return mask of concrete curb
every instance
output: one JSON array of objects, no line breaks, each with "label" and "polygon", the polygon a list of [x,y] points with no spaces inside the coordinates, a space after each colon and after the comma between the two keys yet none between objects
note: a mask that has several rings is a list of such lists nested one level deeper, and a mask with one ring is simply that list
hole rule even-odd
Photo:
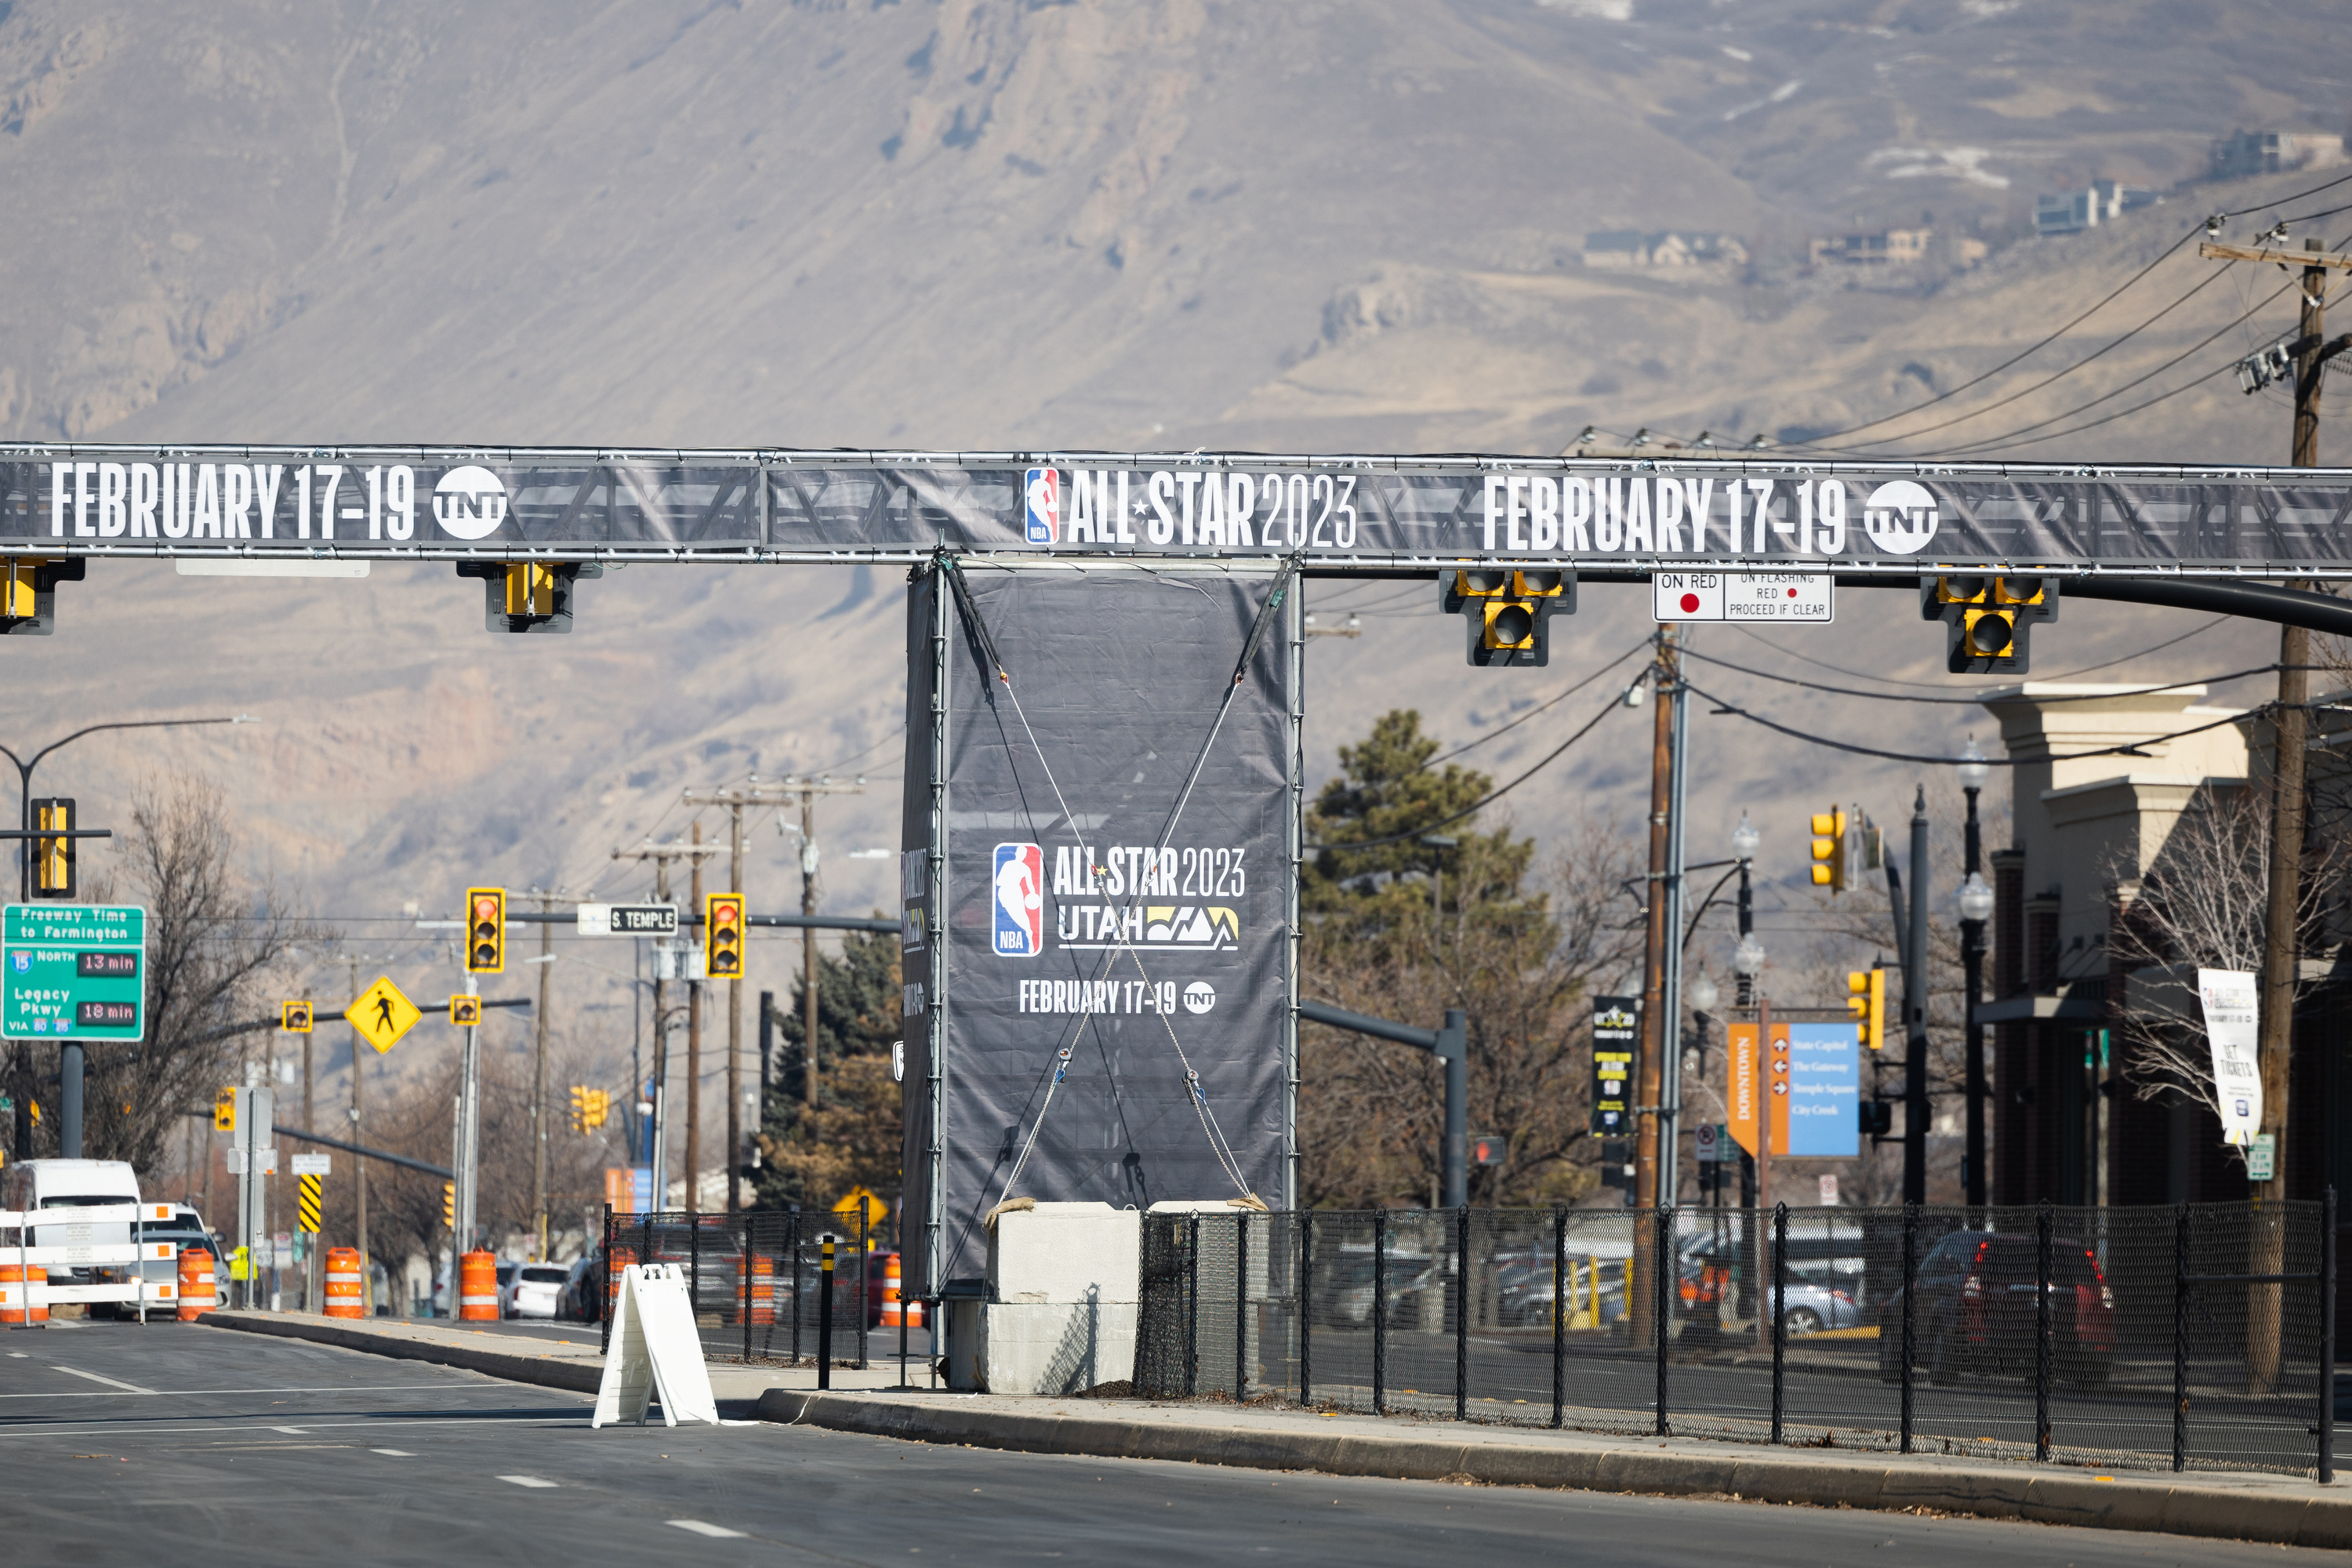
[{"label": "concrete curb", "polygon": [[2119,1477],[2112,1481],[2009,1468],[1767,1458],[1727,1445],[1720,1455],[1623,1448],[1554,1448],[1526,1444],[1198,1427],[1100,1417],[956,1409],[772,1388],[757,1402],[759,1418],[870,1436],[1030,1452],[1157,1459],[1349,1476],[1433,1480],[1461,1477],[1493,1484],[1644,1494],[1727,1496],[1760,1501],[1895,1510],[1914,1509],[2084,1527],[2163,1532],[2310,1547],[2352,1548],[2352,1499],[2314,1498]]},{"label": "concrete curb", "polygon": [[442,1344],[280,1314],[248,1315],[216,1311],[204,1314],[196,1321],[205,1326],[313,1342],[390,1358],[415,1360],[482,1373],[503,1379],[593,1394],[600,1390],[602,1364],[583,1365],[551,1356]]}]

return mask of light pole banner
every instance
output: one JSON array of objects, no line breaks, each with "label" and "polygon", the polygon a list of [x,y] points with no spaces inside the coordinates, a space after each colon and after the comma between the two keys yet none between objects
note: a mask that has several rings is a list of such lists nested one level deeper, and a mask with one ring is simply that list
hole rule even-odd
[{"label": "light pole banner", "polygon": [[1769,453],[1717,461],[1228,454],[997,454],[540,448],[46,446],[0,445],[0,548],[47,555],[411,554],[436,559],[770,557],[793,560],[914,560],[939,552],[1076,557],[1306,558],[1340,563],[1523,562],[1603,569],[1918,574],[1955,566],[2221,573],[2260,569],[2352,577],[2352,470],[1829,463]]},{"label": "light pole banner", "polygon": [[2215,1104],[2222,1123],[2225,1142],[2239,1147],[2249,1146],[2263,1120],[2263,1089],[2258,1062],[2259,993],[2257,978],[2252,973],[2200,969],[2197,973],[2198,988],[2210,1049],[2215,1088]]}]

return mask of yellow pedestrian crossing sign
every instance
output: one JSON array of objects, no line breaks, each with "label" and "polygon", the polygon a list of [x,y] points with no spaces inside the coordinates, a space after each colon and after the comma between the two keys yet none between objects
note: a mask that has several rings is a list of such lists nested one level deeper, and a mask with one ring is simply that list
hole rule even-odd
[{"label": "yellow pedestrian crossing sign", "polygon": [[346,1020],[381,1054],[386,1052],[417,1023],[422,1013],[387,977],[380,977],[345,1012]]},{"label": "yellow pedestrian crossing sign", "polygon": [[833,1212],[845,1215],[863,1213],[868,1230],[880,1224],[887,1215],[887,1206],[871,1190],[861,1184],[855,1185],[833,1205]]}]

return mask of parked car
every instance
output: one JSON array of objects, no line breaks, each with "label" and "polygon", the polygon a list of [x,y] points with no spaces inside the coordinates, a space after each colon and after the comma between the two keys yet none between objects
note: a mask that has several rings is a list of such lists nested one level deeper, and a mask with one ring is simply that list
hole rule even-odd
[{"label": "parked car", "polygon": [[559,1296],[569,1279],[569,1270],[562,1266],[541,1263],[523,1263],[509,1271],[504,1269],[499,1291],[501,1318],[554,1320],[558,1315]]},{"label": "parked car", "polygon": [[564,1281],[558,1293],[556,1315],[563,1321],[594,1323],[602,1320],[604,1301],[602,1245],[596,1251],[575,1260],[566,1271]]},{"label": "parked car", "polygon": [[[2031,1234],[1961,1231],[1941,1237],[1923,1257],[1914,1278],[1913,1336],[1916,1352],[1936,1384],[1952,1384],[1968,1375],[2032,1378],[2036,1372],[2038,1239]],[[2114,1299],[2092,1249],[2078,1239],[2054,1239],[2047,1295],[2053,1370],[2059,1380],[2074,1388],[2097,1388],[2107,1380],[2114,1352]],[[1881,1377],[1891,1383],[1901,1377],[1905,1291],[1899,1288],[1888,1294],[1878,1310]]]}]

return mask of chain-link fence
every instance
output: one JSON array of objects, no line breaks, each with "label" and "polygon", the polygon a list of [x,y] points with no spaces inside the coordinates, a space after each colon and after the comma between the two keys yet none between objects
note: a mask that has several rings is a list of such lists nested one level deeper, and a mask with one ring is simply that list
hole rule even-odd
[{"label": "chain-link fence", "polygon": [[2110,1208],[1384,1211],[1147,1215],[1136,1390],[1149,1396],[1280,1397],[1313,1406],[1837,1447],[2038,1459],[2108,1468],[2207,1467],[2333,1474],[2336,1233],[2333,1194],[2325,1203]]},{"label": "chain-link fence", "polygon": [[[875,1313],[876,1285],[883,1279],[883,1258],[871,1250],[863,1214],[757,1213],[691,1215],[681,1212],[620,1214],[608,1209],[592,1282],[606,1349],[621,1268],[646,1262],[677,1265],[686,1274],[704,1354],[717,1360],[813,1362],[824,1345],[835,1364],[866,1365],[866,1331]],[[833,1247],[832,1285],[825,1286],[825,1247]]]}]

